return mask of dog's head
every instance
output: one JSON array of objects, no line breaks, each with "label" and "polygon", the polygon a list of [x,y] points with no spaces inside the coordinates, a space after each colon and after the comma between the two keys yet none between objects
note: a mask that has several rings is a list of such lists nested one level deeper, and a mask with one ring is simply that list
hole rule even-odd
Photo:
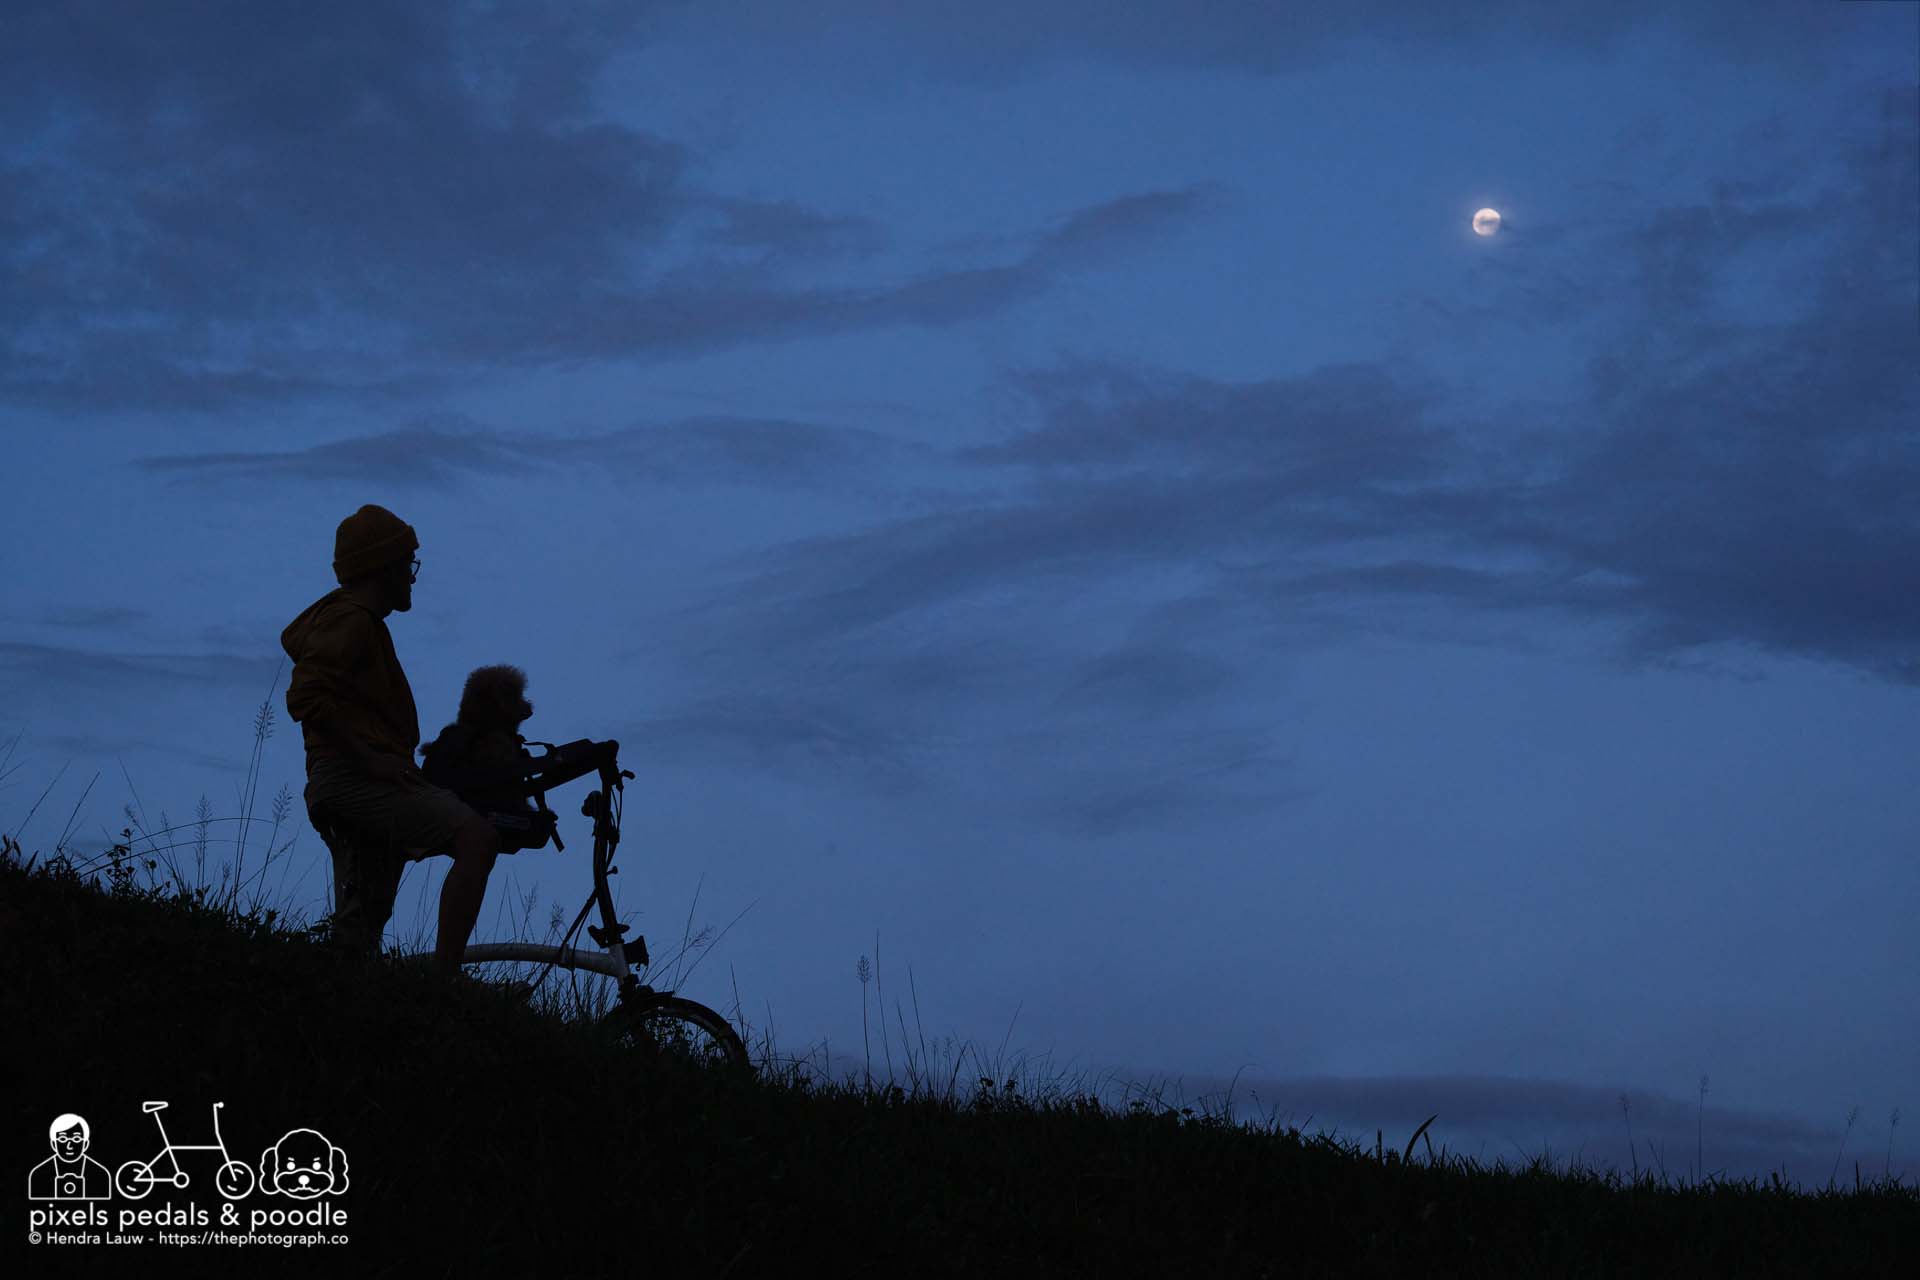
[{"label": "dog's head", "polygon": [[260,1164],[261,1188],[264,1192],[306,1199],[344,1192],[348,1185],[346,1154],[315,1130],[297,1129],[287,1133],[274,1145],[263,1152]]}]

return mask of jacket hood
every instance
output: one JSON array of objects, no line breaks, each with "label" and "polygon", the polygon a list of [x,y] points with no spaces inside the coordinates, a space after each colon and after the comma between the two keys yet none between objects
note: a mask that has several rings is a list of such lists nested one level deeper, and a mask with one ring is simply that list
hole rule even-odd
[{"label": "jacket hood", "polygon": [[305,646],[305,642],[315,623],[324,612],[337,607],[357,608],[371,616],[376,616],[373,610],[343,587],[339,587],[320,598],[300,613],[281,633],[282,647],[290,659],[297,661]]}]

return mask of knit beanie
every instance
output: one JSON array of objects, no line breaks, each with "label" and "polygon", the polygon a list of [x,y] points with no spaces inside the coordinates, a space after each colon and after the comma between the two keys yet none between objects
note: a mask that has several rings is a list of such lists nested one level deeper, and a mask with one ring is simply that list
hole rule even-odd
[{"label": "knit beanie", "polygon": [[336,535],[336,547],[333,565],[337,580],[343,585],[384,568],[393,563],[410,559],[419,545],[414,529],[386,508],[369,503],[340,522]]}]

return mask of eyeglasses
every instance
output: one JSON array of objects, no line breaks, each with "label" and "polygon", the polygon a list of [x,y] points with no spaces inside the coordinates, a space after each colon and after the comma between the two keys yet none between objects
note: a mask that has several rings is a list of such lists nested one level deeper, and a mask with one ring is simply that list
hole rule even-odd
[{"label": "eyeglasses", "polygon": [[410,581],[416,581],[421,567],[421,561],[415,557],[410,564],[410,572],[411,576]]}]

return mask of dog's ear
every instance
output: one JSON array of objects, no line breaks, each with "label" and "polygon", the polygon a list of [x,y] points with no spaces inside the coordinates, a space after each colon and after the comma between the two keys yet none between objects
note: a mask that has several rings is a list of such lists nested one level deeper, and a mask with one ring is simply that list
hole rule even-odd
[{"label": "dog's ear", "polygon": [[273,1182],[278,1170],[278,1149],[277,1144],[264,1150],[261,1157],[260,1166],[262,1191],[270,1194],[274,1193]]},{"label": "dog's ear", "polygon": [[332,1191],[337,1194],[348,1190],[348,1164],[346,1154],[340,1147],[330,1145],[330,1170],[333,1176]]}]

